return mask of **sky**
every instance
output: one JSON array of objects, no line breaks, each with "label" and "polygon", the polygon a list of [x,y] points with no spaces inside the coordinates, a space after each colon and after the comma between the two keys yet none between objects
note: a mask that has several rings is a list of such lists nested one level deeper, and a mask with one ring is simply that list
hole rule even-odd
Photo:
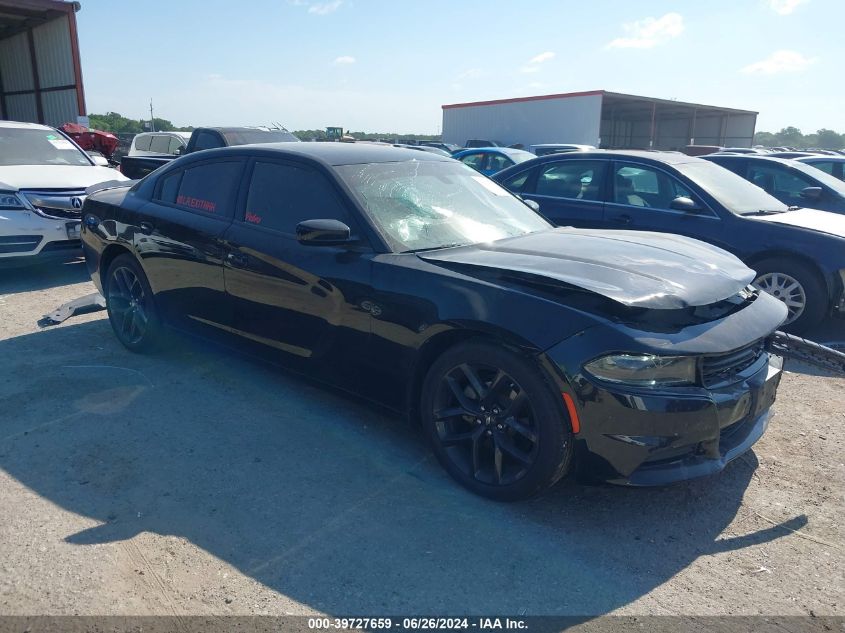
[{"label": "sky", "polygon": [[826,127],[845,133],[845,0],[589,0],[166,0],[146,0],[142,3],[84,0],[77,16],[88,113],[118,112],[132,118],[148,118],[150,99],[156,115],[179,125],[259,125],[277,122],[292,130],[338,126],[349,130],[429,134],[440,133],[443,104],[597,89],[759,111],[757,131],[775,131],[792,124],[807,133]]}]

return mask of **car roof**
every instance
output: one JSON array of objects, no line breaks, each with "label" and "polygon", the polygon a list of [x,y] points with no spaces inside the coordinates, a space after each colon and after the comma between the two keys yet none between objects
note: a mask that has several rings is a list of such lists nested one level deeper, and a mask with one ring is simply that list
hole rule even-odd
[{"label": "car roof", "polygon": [[601,158],[626,158],[650,161],[668,164],[697,163],[701,161],[700,157],[689,156],[681,153],[640,150],[608,150],[596,149],[583,151],[552,154],[538,157],[537,161],[547,162],[559,160],[584,160],[592,157]]},{"label": "car roof", "polygon": [[8,121],[0,121],[0,127],[5,128],[30,129],[35,129],[55,131],[52,127],[40,124],[26,122]]},{"label": "car roof", "polygon": [[814,162],[837,162],[835,163],[845,162],[845,156],[821,155],[809,155],[807,156],[803,156],[792,159],[801,162],[809,163]]},{"label": "car roof", "polygon": [[703,159],[708,159],[716,157],[733,160],[740,159],[758,161],[764,161],[780,163],[788,166],[794,163],[795,159],[777,157],[763,154],[727,154],[715,155],[702,156]]},{"label": "car roof", "polygon": [[391,146],[365,143],[317,142],[278,142],[235,146],[198,152],[192,155],[230,154],[232,155],[261,153],[267,155],[294,155],[314,160],[330,166],[353,164],[415,161],[451,161],[452,159],[435,153]]}]

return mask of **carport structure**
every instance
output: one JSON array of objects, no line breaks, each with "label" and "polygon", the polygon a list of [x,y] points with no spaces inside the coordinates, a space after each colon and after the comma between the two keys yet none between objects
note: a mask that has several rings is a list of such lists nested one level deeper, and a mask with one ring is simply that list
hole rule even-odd
[{"label": "carport structure", "polygon": [[757,112],[725,107],[699,104],[598,90],[535,96],[443,105],[443,141],[462,145],[469,139],[484,139],[508,145],[521,144],[526,147],[544,143],[574,143],[594,145],[605,148],[629,149],[677,150],[689,145],[752,146]]},{"label": "carport structure", "polygon": [[67,122],[76,122],[79,115],[86,112],[75,14],[80,8],[80,3],[55,0],[0,0],[0,119],[6,119],[60,125]]},{"label": "carport structure", "polygon": [[621,149],[646,149],[677,150],[689,145],[712,145],[738,147],[750,147],[753,141],[757,112],[737,109],[631,95],[603,91],[601,111],[600,138],[602,147]]}]

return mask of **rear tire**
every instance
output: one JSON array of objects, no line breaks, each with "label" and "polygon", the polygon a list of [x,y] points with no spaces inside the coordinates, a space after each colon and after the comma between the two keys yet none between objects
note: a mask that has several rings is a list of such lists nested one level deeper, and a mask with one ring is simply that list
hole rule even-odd
[{"label": "rear tire", "polygon": [[560,394],[550,385],[534,362],[501,346],[481,341],[471,341],[459,344],[443,353],[431,366],[422,385],[420,408],[423,430],[441,464],[453,478],[474,493],[500,501],[522,500],[540,494],[566,475],[572,465],[573,439]]},{"label": "rear tire", "polygon": [[796,334],[803,333],[821,323],[828,311],[829,301],[825,286],[814,270],[805,264],[794,260],[770,258],[763,260],[752,266],[756,271],[757,276],[753,282],[754,286],[785,303],[789,311],[788,321],[781,327],[785,331]]},{"label": "rear tire", "polygon": [[104,291],[109,320],[117,338],[128,350],[135,352],[149,352],[155,348],[161,337],[161,324],[156,307],[153,294],[146,276],[138,261],[131,254],[122,254],[112,261],[107,272],[104,287]]}]

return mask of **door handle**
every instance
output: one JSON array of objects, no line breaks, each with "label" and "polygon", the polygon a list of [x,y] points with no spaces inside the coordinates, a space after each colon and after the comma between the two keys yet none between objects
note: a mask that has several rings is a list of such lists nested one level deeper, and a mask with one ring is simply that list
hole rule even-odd
[{"label": "door handle", "polygon": [[154,227],[151,223],[145,222],[141,222],[139,225],[141,232],[146,235],[150,235],[154,232]]},{"label": "door handle", "polygon": [[246,268],[248,261],[247,256],[240,253],[234,252],[229,252],[226,257],[226,261],[232,266],[238,268]]},{"label": "door handle", "polygon": [[622,214],[624,215],[617,216],[613,218],[613,221],[617,223],[626,225],[632,223],[632,216],[626,214]]}]

